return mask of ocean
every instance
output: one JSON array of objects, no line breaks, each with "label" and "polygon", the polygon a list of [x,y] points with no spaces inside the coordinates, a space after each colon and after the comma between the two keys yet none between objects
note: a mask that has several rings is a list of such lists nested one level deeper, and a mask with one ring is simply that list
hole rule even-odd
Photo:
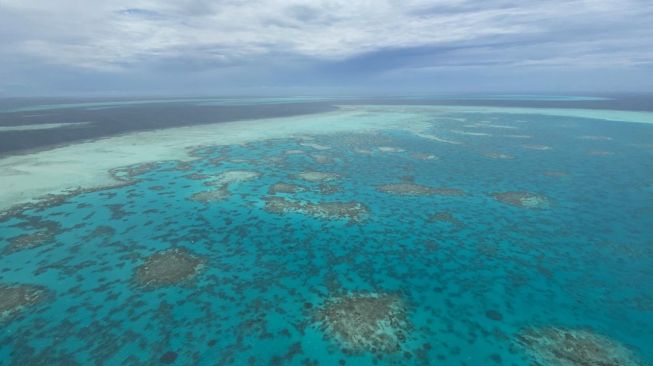
[{"label": "ocean", "polygon": [[0,220],[0,365],[552,365],[653,365],[653,98],[627,95],[602,98],[522,96],[343,98],[210,98],[118,101],[6,100],[0,106],[0,186],[6,187]]}]

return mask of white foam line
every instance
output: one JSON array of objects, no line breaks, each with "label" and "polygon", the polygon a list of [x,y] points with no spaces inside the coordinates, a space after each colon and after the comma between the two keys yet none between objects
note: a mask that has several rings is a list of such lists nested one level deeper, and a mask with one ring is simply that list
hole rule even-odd
[{"label": "white foam line", "polygon": [[38,124],[26,125],[4,126],[0,126],[0,132],[21,131],[43,130],[52,129],[72,127],[77,127],[90,124],[92,122],[78,122],[74,123],[60,123]]}]

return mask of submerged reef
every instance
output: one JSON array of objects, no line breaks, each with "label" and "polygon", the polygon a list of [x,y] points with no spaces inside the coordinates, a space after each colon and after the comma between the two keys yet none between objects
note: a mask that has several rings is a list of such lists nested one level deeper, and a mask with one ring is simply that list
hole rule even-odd
[{"label": "submerged reef", "polygon": [[460,227],[464,226],[464,223],[456,218],[454,215],[448,212],[437,212],[439,213],[432,214],[428,216],[427,221],[433,223],[439,222],[443,222],[448,223],[456,227]]},{"label": "submerged reef", "polygon": [[539,209],[551,207],[551,203],[549,198],[541,194],[529,192],[515,191],[511,192],[492,193],[492,196],[497,200],[504,203],[518,207]]},{"label": "submerged reef", "polygon": [[287,183],[281,182],[280,182],[271,186],[268,191],[270,194],[283,193],[289,193],[289,194],[301,192],[306,190],[306,188],[302,186]]},{"label": "submerged reef", "polygon": [[333,158],[327,155],[317,154],[310,155],[316,163],[321,164],[328,164],[333,162],[334,160]]},{"label": "submerged reef", "polygon": [[439,158],[437,155],[425,153],[415,153],[411,154],[411,157],[417,160],[439,160]]},{"label": "submerged reef", "polygon": [[399,183],[386,184],[377,186],[378,191],[397,195],[412,196],[427,196],[431,195],[454,196],[464,196],[465,192],[459,189],[445,188],[435,188],[414,183],[411,177],[406,177],[403,182]]},{"label": "submerged reef", "polygon": [[182,248],[175,248],[168,250],[156,253],[146,258],[145,263],[136,268],[134,275],[134,281],[141,286],[149,288],[163,287],[178,284],[193,278],[202,269],[205,260],[199,257],[187,250]]},{"label": "submerged reef", "polygon": [[269,212],[278,214],[297,213],[319,218],[333,220],[342,219],[346,219],[352,222],[359,223],[365,221],[369,216],[369,210],[364,204],[357,202],[321,202],[317,203],[300,201],[296,200],[291,200],[279,197],[265,197],[265,209]]},{"label": "submerged reef", "polygon": [[40,286],[32,285],[14,285],[0,284],[0,323],[9,320],[20,313],[25,308],[42,302],[47,296],[51,294],[50,291]]},{"label": "submerged reef", "polygon": [[377,148],[381,152],[391,153],[395,153],[404,152],[405,150],[401,148],[388,146],[381,146]]},{"label": "submerged reef", "polygon": [[639,360],[635,353],[624,345],[603,335],[598,334],[588,330],[578,329],[569,329],[554,327],[546,327],[542,328],[530,328],[520,333],[517,338],[517,343],[523,347],[532,358],[535,364],[551,366],[644,366],[643,362]]},{"label": "submerged reef", "polygon": [[35,248],[42,245],[47,243],[53,240],[55,235],[52,231],[48,230],[40,231],[30,234],[25,234],[9,239],[9,244],[3,251],[3,253],[8,254],[18,251],[23,250]]},{"label": "submerged reef", "polygon": [[311,171],[307,171],[309,172],[304,172],[297,174],[297,178],[302,179],[307,181],[316,182],[329,181],[337,179],[341,177],[335,173],[325,172]]},{"label": "submerged reef", "polygon": [[359,293],[329,299],[315,314],[315,320],[318,326],[327,338],[336,340],[344,349],[355,353],[370,352],[378,353],[383,352],[387,353],[401,350],[412,327],[408,318],[406,309],[402,300],[397,296],[389,294]]},{"label": "submerged reef", "polygon": [[522,145],[522,147],[527,149],[543,151],[552,150],[552,147],[548,146],[549,145],[530,144],[524,144],[526,145]]},{"label": "submerged reef", "polygon": [[231,171],[226,171],[221,173],[216,176],[215,180],[208,183],[211,185],[225,185],[233,183],[237,183],[256,179],[260,177],[262,173],[252,171],[236,170]]},{"label": "submerged reef", "polygon": [[495,152],[492,152],[484,154],[484,156],[491,159],[502,160],[512,160],[516,158],[512,155],[503,153]]},{"label": "submerged reef", "polygon": [[136,176],[146,173],[153,170],[157,167],[157,163],[153,162],[148,163],[140,163],[127,166],[110,169],[109,173],[114,179],[125,182],[132,182]]},{"label": "submerged reef", "polygon": [[299,144],[302,146],[307,147],[309,147],[318,150],[326,150],[331,149],[331,147],[326,145],[323,145],[315,143],[304,142]]},{"label": "submerged reef", "polygon": [[219,201],[229,198],[230,193],[226,185],[221,186],[221,187],[211,190],[199,192],[192,195],[190,199],[198,202],[207,203]]}]

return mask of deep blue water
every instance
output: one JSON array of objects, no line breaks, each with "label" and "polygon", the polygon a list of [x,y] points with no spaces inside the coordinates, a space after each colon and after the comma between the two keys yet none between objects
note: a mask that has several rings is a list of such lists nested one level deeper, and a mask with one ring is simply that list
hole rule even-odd
[{"label": "deep blue water", "polygon": [[[164,162],[115,174],[130,175],[131,183],[123,187],[84,193],[47,207],[26,209],[0,221],[0,282],[41,286],[39,301],[4,317],[0,337],[0,365],[144,365],[167,364],[190,365],[369,365],[533,365],[539,357],[518,340],[526,329],[585,329],[629,348],[645,366],[653,363],[653,125],[599,121],[579,118],[526,115],[455,113],[438,119],[439,134],[464,143],[457,145],[428,140],[403,131],[302,136],[239,145],[201,148],[192,163]],[[391,296],[403,310],[405,323],[394,350],[355,347],[331,333],[320,320],[330,303],[358,296]],[[170,253],[170,248],[181,248],[200,263],[195,274],[175,283],[150,287],[139,282],[137,272],[156,253]],[[354,202],[366,207],[366,216],[360,220],[334,216],[324,217],[296,208],[282,213],[270,211],[270,196],[303,203]],[[210,203],[192,199],[195,194],[217,188],[205,183],[228,171],[256,172],[252,179],[228,184],[228,196]],[[496,199],[493,193],[524,192],[547,197],[547,208],[519,207]],[[449,194],[404,195],[383,191],[380,186],[399,183],[460,190]],[[22,235],[45,231],[48,239],[23,249],[12,247]],[[308,182],[296,174],[314,171],[337,173],[335,180]],[[303,187],[296,193],[269,192],[279,182]],[[463,135],[452,132],[461,130],[492,134],[488,136]]]}]

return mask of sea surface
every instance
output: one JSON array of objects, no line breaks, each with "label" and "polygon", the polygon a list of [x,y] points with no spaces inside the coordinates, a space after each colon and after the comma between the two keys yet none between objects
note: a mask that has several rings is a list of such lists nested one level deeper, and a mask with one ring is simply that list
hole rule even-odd
[{"label": "sea surface", "polygon": [[[93,122],[69,127],[0,132],[1,154],[11,155],[141,130],[265,117],[311,116],[360,108],[360,118],[388,119],[405,113],[406,121],[430,125],[427,131],[405,129],[301,134],[231,145],[199,146],[192,151],[195,160],[147,162],[111,170],[122,186],[87,191],[14,209],[0,216],[0,365],[515,365],[520,366],[653,365],[653,124],[529,113],[467,112],[465,106],[609,109],[652,111],[651,97],[639,96],[598,98],[517,96],[421,98],[261,98],[125,101],[3,101],[2,126]],[[441,112],[437,106],[447,104],[459,107]]]}]

